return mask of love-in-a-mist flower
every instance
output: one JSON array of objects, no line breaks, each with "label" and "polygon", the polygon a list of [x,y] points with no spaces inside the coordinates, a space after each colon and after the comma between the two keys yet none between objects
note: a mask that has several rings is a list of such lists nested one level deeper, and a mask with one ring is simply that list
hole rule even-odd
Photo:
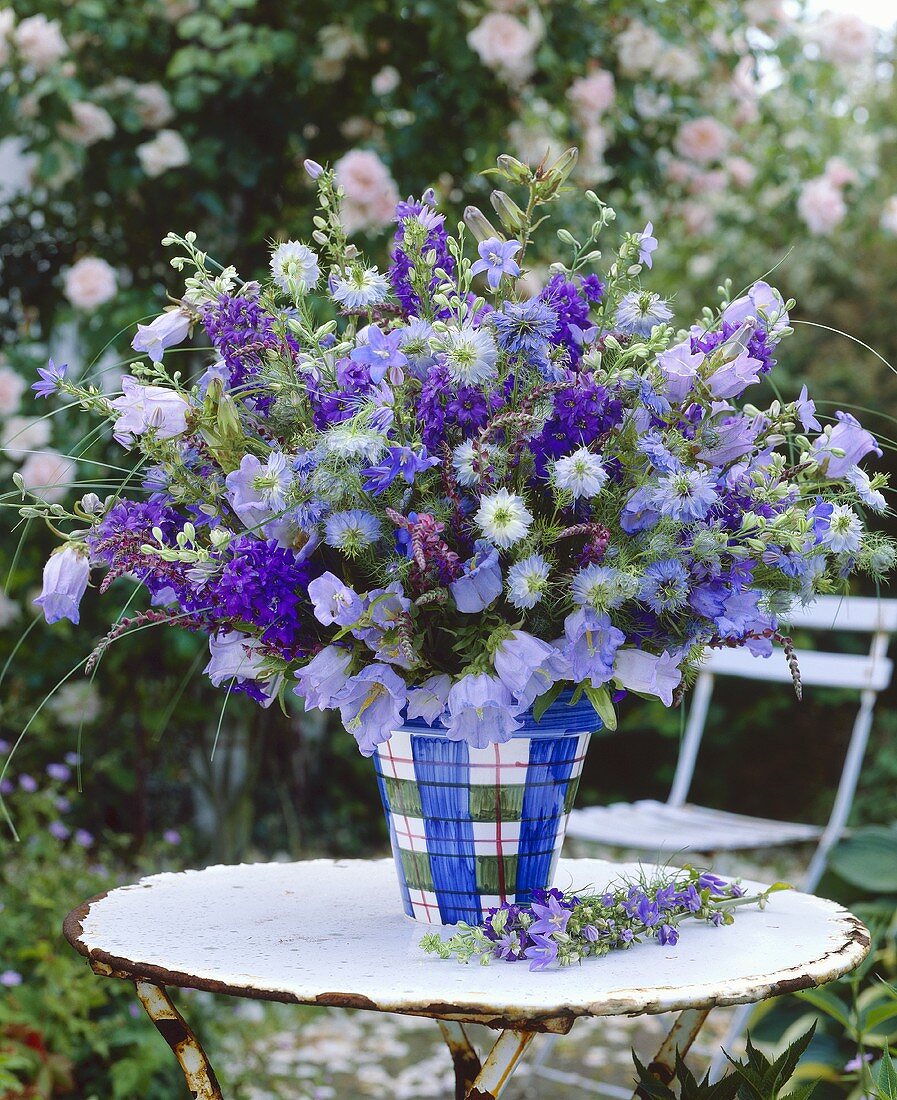
[{"label": "love-in-a-mist flower", "polygon": [[485,539],[499,547],[505,549],[526,536],[532,523],[533,518],[522,497],[503,488],[490,495],[481,497],[479,508],[474,518]]},{"label": "love-in-a-mist flower", "polygon": [[499,453],[499,449],[493,444],[481,444],[477,447],[472,440],[467,440],[454,448],[452,455],[452,467],[458,484],[465,488],[469,488],[479,484],[482,480],[484,468],[488,467]]},{"label": "love-in-a-mist flower", "polygon": [[615,567],[596,564],[590,564],[578,572],[571,585],[571,594],[574,602],[582,606],[588,606],[598,610],[614,609],[619,607],[628,599],[635,595],[638,590],[638,580]]},{"label": "love-in-a-mist flower", "polygon": [[686,604],[689,593],[689,579],[686,569],[679,560],[670,559],[650,563],[643,574],[639,598],[657,613],[669,612],[678,610]]},{"label": "love-in-a-mist flower", "polygon": [[879,490],[872,487],[871,479],[866,471],[858,466],[845,473],[845,478],[854,488],[861,501],[876,513],[883,513],[887,507],[887,502],[883,493]]},{"label": "love-in-a-mist flower", "polygon": [[137,332],[131,345],[134,350],[146,354],[155,364],[163,360],[165,350],[180,343],[187,337],[192,322],[189,314],[179,308],[164,313],[148,325],[137,324]]},{"label": "love-in-a-mist flower", "polygon": [[451,327],[439,333],[433,345],[441,354],[452,381],[459,385],[476,385],[496,377],[498,350],[495,339],[487,329],[465,324],[460,327]]},{"label": "love-in-a-mist flower", "polygon": [[622,331],[642,336],[650,336],[653,329],[671,319],[673,315],[666,303],[658,294],[645,291],[632,291],[623,296],[618,307],[616,317],[616,327]]},{"label": "love-in-a-mist flower", "polygon": [[822,535],[822,542],[835,553],[855,553],[859,552],[863,531],[863,525],[859,516],[848,505],[834,505],[830,516],[828,530]]},{"label": "love-in-a-mist flower", "polygon": [[485,273],[488,285],[493,290],[497,289],[505,275],[516,277],[522,272],[514,258],[521,249],[521,243],[515,240],[501,241],[497,236],[481,242],[478,246],[479,259],[470,267],[473,275]]},{"label": "love-in-a-mist flower", "polygon": [[331,282],[331,297],[347,311],[366,310],[383,302],[389,294],[389,284],[387,278],[375,267],[366,268],[359,264],[353,264],[345,276],[335,276]]},{"label": "love-in-a-mist flower", "polygon": [[686,469],[661,478],[651,493],[651,502],[660,514],[681,521],[697,520],[703,518],[719,497],[711,475],[697,470]]},{"label": "love-in-a-mist flower", "polygon": [[297,298],[305,294],[316,286],[320,276],[318,255],[309,247],[298,241],[288,241],[279,245],[271,255],[270,266],[274,282],[281,290]]},{"label": "love-in-a-mist flower", "polygon": [[42,592],[33,602],[42,608],[46,621],[51,624],[65,618],[78,625],[80,618],[80,603],[86,590],[89,578],[90,566],[86,547],[70,543],[62,549],[52,554],[44,567]]},{"label": "love-in-a-mist flower", "polygon": [[549,567],[544,558],[538,554],[533,554],[516,563],[508,570],[506,587],[508,600],[514,607],[522,610],[532,608],[543,599],[548,587]]},{"label": "love-in-a-mist flower", "polygon": [[598,494],[608,479],[608,475],[602,463],[601,457],[595,454],[585,447],[580,447],[569,455],[557,460],[554,465],[554,481],[557,488],[571,493],[574,498],[591,498]]},{"label": "love-in-a-mist flower", "polygon": [[325,526],[325,540],[327,544],[351,555],[370,546],[380,537],[381,529],[379,520],[371,513],[362,509],[353,509],[334,513],[327,520]]}]

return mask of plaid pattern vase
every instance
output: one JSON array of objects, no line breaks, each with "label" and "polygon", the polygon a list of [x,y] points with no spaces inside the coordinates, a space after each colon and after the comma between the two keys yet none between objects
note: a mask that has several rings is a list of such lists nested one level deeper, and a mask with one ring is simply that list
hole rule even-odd
[{"label": "plaid pattern vase", "polygon": [[538,724],[527,713],[523,726],[509,741],[479,750],[447,738],[443,729],[414,719],[393,732],[391,739],[377,747],[373,758],[390,835],[405,913],[419,921],[438,924],[479,923],[487,909],[508,901],[529,902],[532,890],[550,885],[564,837],[591,733],[602,725],[590,704],[568,706],[569,692],[547,710]]}]

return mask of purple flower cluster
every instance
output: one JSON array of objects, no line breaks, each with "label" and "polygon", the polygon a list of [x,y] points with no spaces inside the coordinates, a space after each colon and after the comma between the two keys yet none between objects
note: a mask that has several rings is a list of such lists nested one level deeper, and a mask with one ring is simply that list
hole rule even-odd
[{"label": "purple flower cluster", "polygon": [[555,393],[553,399],[553,414],[547,420],[541,433],[531,442],[538,472],[544,475],[550,461],[567,454],[578,445],[590,445],[621,423],[624,415],[623,402],[606,387],[594,381],[591,375],[582,372]]},{"label": "purple flower cluster", "polygon": [[435,366],[429,373],[420,390],[416,403],[415,414],[420,426],[423,442],[430,451],[438,452],[450,429],[456,428],[463,438],[472,438],[504,404],[504,398],[497,391],[488,391],[476,386],[452,386],[447,368],[443,366]]},{"label": "purple flower cluster", "polygon": [[421,309],[421,302],[411,283],[412,262],[404,247],[406,236],[406,222],[416,218],[426,230],[426,237],[421,252],[435,251],[436,259],[429,289],[434,292],[441,279],[452,276],[456,265],[448,250],[444,216],[437,213],[432,206],[432,194],[428,193],[420,200],[409,199],[398,204],[396,208],[397,229],[395,235],[395,247],[392,253],[389,277],[394,292],[407,316],[417,315]]},{"label": "purple flower cluster", "polygon": [[551,277],[540,295],[540,299],[549,305],[557,317],[556,327],[551,335],[552,343],[566,345],[572,367],[577,366],[582,356],[583,335],[592,327],[589,318],[590,308],[601,301],[605,288],[597,275],[577,276],[568,281],[560,272]]}]

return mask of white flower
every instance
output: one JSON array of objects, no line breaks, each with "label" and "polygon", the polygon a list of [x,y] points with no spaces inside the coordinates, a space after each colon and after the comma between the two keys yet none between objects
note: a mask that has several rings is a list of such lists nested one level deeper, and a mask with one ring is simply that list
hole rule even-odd
[{"label": "white flower", "polygon": [[275,284],[281,289],[294,297],[298,297],[315,287],[319,278],[319,263],[317,254],[304,244],[292,240],[280,244],[272,253],[270,266]]},{"label": "white flower", "polygon": [[590,606],[600,611],[620,607],[627,599],[638,593],[639,585],[637,579],[614,567],[591,564],[582,569],[573,580],[571,589],[574,602],[582,606]]},{"label": "white flower", "polygon": [[542,600],[548,585],[549,568],[542,555],[534,554],[515,564],[507,571],[507,589],[509,602],[518,609],[529,609]]},{"label": "white flower", "polygon": [[173,168],[181,167],[189,163],[190,158],[189,149],[180,134],[170,129],[159,130],[153,139],[138,146],[136,151],[143,171],[152,179]]},{"label": "white flower", "polygon": [[114,136],[116,128],[113,119],[104,108],[89,101],[77,101],[70,104],[69,109],[72,116],[72,122],[59,122],[58,131],[63,138],[85,148],[89,147],[102,140],[106,140]]},{"label": "white flower", "polygon": [[679,155],[694,162],[704,164],[719,160],[726,150],[728,142],[726,130],[713,116],[703,116],[684,123],[680,128],[675,141],[676,150]]},{"label": "white flower", "polygon": [[45,73],[68,52],[68,46],[64,39],[58,21],[49,21],[44,14],[40,13],[21,20],[13,32],[12,37],[22,59],[29,63],[40,73]]},{"label": "white flower", "polygon": [[[454,448],[452,455],[452,465],[458,485],[468,488],[478,485],[481,479],[475,468],[475,462],[476,454],[473,441],[467,440]],[[485,444],[480,448],[487,463],[499,453],[499,449],[493,444]]]},{"label": "white flower", "polygon": [[387,279],[376,267],[364,268],[360,265],[353,265],[347,277],[338,277],[334,280],[332,298],[349,311],[367,309],[383,301],[388,294],[389,286]]},{"label": "white flower", "polygon": [[500,548],[506,548],[526,536],[533,518],[521,496],[514,494],[503,488],[490,496],[481,498],[479,508],[474,518],[485,538]]},{"label": "white flower", "polygon": [[37,451],[46,446],[51,437],[51,423],[49,419],[42,417],[11,416],[5,423],[0,432],[0,449],[9,457],[15,461],[23,461],[30,452]]},{"label": "white flower", "polygon": [[450,328],[440,334],[436,342],[437,349],[442,352],[451,378],[456,384],[473,385],[495,378],[498,349],[494,338],[490,332],[484,328],[476,329],[468,325],[463,325],[459,328]]},{"label": "white flower", "polygon": [[845,474],[845,478],[855,488],[860,499],[873,511],[880,514],[886,512],[887,504],[885,496],[881,491],[872,487],[871,480],[867,472],[861,466],[856,466]]},{"label": "white flower", "polygon": [[27,384],[24,378],[10,366],[0,366],[0,416],[9,416],[17,412],[21,405],[22,396],[27,388]]},{"label": "white flower", "polygon": [[397,69],[392,66],[386,66],[373,77],[371,87],[374,94],[378,96],[385,96],[396,90],[400,84],[401,78]]},{"label": "white flower", "polygon": [[72,459],[53,450],[45,450],[29,456],[19,470],[26,488],[49,503],[55,503],[64,498],[77,474],[77,465]]},{"label": "white flower", "polygon": [[848,505],[834,505],[832,513],[830,517],[828,530],[822,535],[822,542],[835,553],[855,553],[859,551],[863,527],[860,517]]},{"label": "white flower", "polygon": [[527,25],[507,12],[489,12],[467,36],[468,44],[486,66],[494,70],[509,83],[516,85],[523,84],[533,71],[535,50],[541,38],[541,29],[533,20]]},{"label": "white flower", "polygon": [[665,41],[653,28],[637,20],[633,20],[625,29],[616,36],[615,42],[621,70],[627,75],[633,76],[654,70],[669,47]]},{"label": "white flower", "polygon": [[113,435],[117,442],[126,447],[130,446],[136,437],[148,431],[153,431],[158,439],[174,438],[186,432],[186,418],[190,408],[189,402],[176,391],[167,387],[152,385],[142,385],[130,376],[124,376],[121,381],[123,394],[109,403],[117,414]]},{"label": "white flower", "polygon": [[875,28],[857,16],[847,11],[840,12],[828,11],[821,16],[816,25],[807,36],[818,45],[820,54],[826,60],[836,64],[855,65],[871,62],[874,56],[876,37]]},{"label": "white flower", "polygon": [[797,212],[812,234],[826,236],[830,234],[847,215],[847,207],[840,189],[825,176],[820,176],[806,182],[797,201]]},{"label": "white flower", "polygon": [[63,278],[64,294],[75,308],[83,310],[91,310],[112,299],[117,291],[117,278],[115,270],[103,258],[87,256],[74,263],[66,272]]},{"label": "white flower", "polygon": [[330,453],[344,459],[362,459],[373,462],[381,455],[386,446],[384,436],[378,432],[359,426],[350,420],[332,427],[322,436],[322,445]]},{"label": "white flower", "polygon": [[585,447],[581,447],[574,452],[556,461],[554,467],[554,481],[558,488],[571,492],[574,498],[595,496],[602,489],[608,478],[608,474],[603,465],[600,456],[592,453]]},{"label": "white flower", "polygon": [[163,126],[173,118],[175,113],[167,92],[161,84],[154,82],[136,85],[131,93],[136,103],[137,109],[137,114],[144,126],[155,129]]},{"label": "white flower", "polygon": [[88,679],[65,684],[56,691],[48,702],[48,708],[58,722],[73,729],[79,728],[82,723],[89,725],[97,719],[102,711],[102,700],[94,684]]}]

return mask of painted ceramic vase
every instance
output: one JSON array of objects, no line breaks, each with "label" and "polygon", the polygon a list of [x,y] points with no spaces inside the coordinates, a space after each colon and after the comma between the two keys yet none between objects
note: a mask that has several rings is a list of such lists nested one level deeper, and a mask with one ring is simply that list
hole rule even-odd
[{"label": "painted ceramic vase", "polygon": [[489,908],[509,901],[528,904],[533,890],[550,886],[562,844],[591,734],[601,728],[601,721],[586,699],[571,707],[569,691],[548,708],[538,723],[528,711],[523,725],[509,741],[479,749],[447,739],[444,728],[413,719],[392,733],[392,738],[378,747],[373,758],[387,822],[405,914],[419,921],[434,924],[479,923]]}]

